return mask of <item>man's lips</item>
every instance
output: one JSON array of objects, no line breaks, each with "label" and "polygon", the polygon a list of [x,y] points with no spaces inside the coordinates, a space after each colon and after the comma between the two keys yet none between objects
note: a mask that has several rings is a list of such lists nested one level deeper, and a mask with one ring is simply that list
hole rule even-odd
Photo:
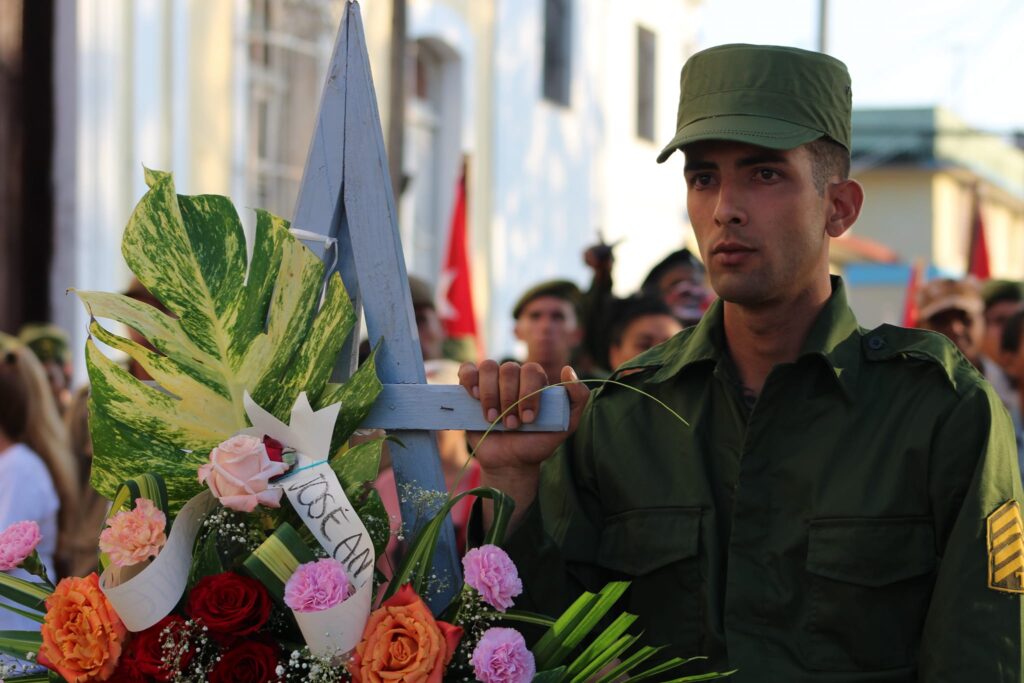
[{"label": "man's lips", "polygon": [[753,247],[748,246],[741,243],[730,241],[723,241],[715,245],[711,251],[712,257],[724,265],[736,265],[744,261],[745,259],[756,251]]}]

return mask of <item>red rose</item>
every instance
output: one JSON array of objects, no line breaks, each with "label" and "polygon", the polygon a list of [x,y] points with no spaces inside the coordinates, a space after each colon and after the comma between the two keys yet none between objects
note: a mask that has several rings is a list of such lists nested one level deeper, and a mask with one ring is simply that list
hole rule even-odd
[{"label": "red rose", "polygon": [[187,613],[207,627],[212,634],[234,638],[253,634],[265,625],[270,615],[272,604],[267,590],[259,581],[230,572],[203,577],[194,587],[188,596]]},{"label": "red rose", "polygon": [[278,665],[278,649],[272,644],[257,640],[241,641],[237,646],[223,653],[210,673],[208,683],[265,683],[276,679],[276,669]]},{"label": "red rose", "polygon": [[284,448],[282,444],[268,435],[264,435],[263,442],[265,449],[270,460],[276,462],[283,462],[283,452]]}]

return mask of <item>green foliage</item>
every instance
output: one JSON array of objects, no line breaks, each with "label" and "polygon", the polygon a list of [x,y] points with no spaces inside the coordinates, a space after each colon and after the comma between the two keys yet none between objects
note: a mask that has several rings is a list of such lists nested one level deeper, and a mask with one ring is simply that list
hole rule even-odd
[{"label": "green foliage", "polygon": [[163,476],[172,513],[202,489],[194,474],[215,445],[248,426],[242,399],[247,390],[258,404],[285,422],[299,393],[305,391],[316,409],[340,400],[344,404],[332,441],[340,446],[366,414],[380,389],[371,359],[344,385],[328,384],[336,355],[356,322],[353,307],[336,273],[324,283],[324,263],[289,233],[287,221],[259,210],[251,260],[247,259],[243,227],[227,197],[176,195],[170,174],[146,170],[148,191],[138,204],[123,234],[122,253],[140,282],[162,302],[168,313],[120,294],[78,291],[78,295],[93,317],[114,320],[133,328],[150,342],[154,351],[105,329],[94,320],[90,328],[93,339],[127,353],[153,376],[157,388],[138,381],[101,353],[92,339],[87,344],[86,356],[92,390],[90,400],[91,430],[94,446],[93,487],[112,499],[120,483],[146,471]]}]

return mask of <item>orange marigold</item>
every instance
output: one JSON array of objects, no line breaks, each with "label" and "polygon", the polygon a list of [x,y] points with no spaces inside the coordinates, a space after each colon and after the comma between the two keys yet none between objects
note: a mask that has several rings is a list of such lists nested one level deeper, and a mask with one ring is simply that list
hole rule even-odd
[{"label": "orange marigold", "polygon": [[45,601],[47,610],[41,630],[43,640],[38,659],[39,663],[57,672],[69,683],[85,683],[108,680],[115,670],[127,635],[126,628],[100,588],[98,576],[95,572],[84,578],[71,577],[60,580],[53,594]]},{"label": "orange marigold", "polygon": [[391,598],[371,614],[364,630],[363,636],[348,667],[355,683],[387,683],[401,680],[406,683],[441,683],[445,668],[453,656],[463,632],[461,628],[434,619],[429,609],[409,585],[405,585]]}]

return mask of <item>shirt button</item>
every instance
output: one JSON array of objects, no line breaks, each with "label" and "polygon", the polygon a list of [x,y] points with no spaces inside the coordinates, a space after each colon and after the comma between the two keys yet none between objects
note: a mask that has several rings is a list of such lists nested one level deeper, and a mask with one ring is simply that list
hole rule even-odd
[{"label": "shirt button", "polygon": [[868,347],[872,350],[878,351],[885,345],[885,341],[881,337],[875,336],[868,339]]}]

